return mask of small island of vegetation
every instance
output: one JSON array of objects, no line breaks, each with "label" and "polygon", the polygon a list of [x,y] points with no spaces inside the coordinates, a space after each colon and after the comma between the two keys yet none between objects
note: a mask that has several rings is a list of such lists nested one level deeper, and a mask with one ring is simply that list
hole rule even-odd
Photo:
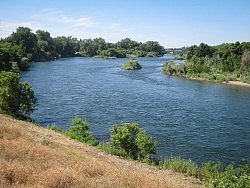
[{"label": "small island of vegetation", "polygon": [[122,69],[127,70],[134,70],[141,69],[141,65],[140,64],[136,58],[133,58],[123,64],[121,67]]}]

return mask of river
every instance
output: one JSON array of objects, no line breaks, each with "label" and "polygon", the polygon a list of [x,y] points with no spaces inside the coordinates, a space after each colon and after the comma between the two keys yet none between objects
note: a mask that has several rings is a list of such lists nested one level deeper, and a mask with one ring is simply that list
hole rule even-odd
[{"label": "river", "polygon": [[243,158],[250,158],[250,88],[184,79],[176,77],[167,77],[161,73],[162,64],[174,56],[165,56],[154,58],[137,58],[142,66],[142,70],[131,71],[121,70],[119,66],[129,59],[124,58],[118,59],[105,59],[80,57],[60,59],[55,61],[34,63],[27,72],[22,73],[21,80],[29,82],[33,88],[39,101],[39,106],[31,115],[32,119],[44,126],[54,124],[63,129],[68,129],[73,118],[77,116],[88,120],[95,138],[99,140],[107,140],[109,136],[109,130],[112,124],[119,124],[123,122],[136,122],[154,138],[158,140],[157,151],[157,157],[172,156],[180,156],[186,159],[190,159],[198,163],[204,162],[209,160],[220,161],[226,164],[233,162],[237,163]]}]

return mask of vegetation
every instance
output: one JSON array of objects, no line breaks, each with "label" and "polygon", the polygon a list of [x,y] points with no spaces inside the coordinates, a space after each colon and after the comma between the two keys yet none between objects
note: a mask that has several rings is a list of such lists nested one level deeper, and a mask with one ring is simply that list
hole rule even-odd
[{"label": "vegetation", "polygon": [[194,178],[186,177],[182,174],[170,172],[151,167],[149,168],[145,165],[129,160],[124,160],[119,158],[102,152],[94,148],[78,142],[73,141],[65,136],[33,124],[22,121],[18,121],[6,116],[0,114],[0,187],[4,188],[25,187],[115,187],[167,187],[203,187]]},{"label": "vegetation", "polygon": [[139,125],[135,123],[125,123],[121,126],[115,125],[114,124],[110,130],[111,132],[111,145],[112,145],[116,148],[120,148],[124,150],[127,154],[130,157],[134,159],[140,159],[138,160],[148,159],[150,158],[149,154],[154,154],[156,151],[156,141],[151,138],[143,129],[139,128]]},{"label": "vegetation", "polygon": [[167,158],[160,162],[160,166],[165,169],[170,169],[176,172],[180,172],[189,175],[197,177],[205,183],[207,187],[224,187],[241,188],[250,187],[250,165],[249,161],[245,160],[241,166],[237,167],[235,167],[231,164],[224,168],[223,167],[221,163],[217,163],[210,161],[206,163],[203,164],[201,168],[199,167],[193,162],[189,160],[182,159],[178,157],[169,157],[171,158]]},{"label": "vegetation", "polygon": [[[19,121],[0,115],[1,122],[0,127],[0,182],[2,186],[7,187],[25,186],[66,187],[74,187],[82,184],[92,186],[105,185],[133,187],[143,187],[151,185],[149,181],[158,182],[157,185],[161,187],[166,186],[166,178],[176,178],[173,182],[180,186],[181,182],[177,180],[186,179],[190,178],[182,176],[182,178],[173,176],[173,171],[169,177],[167,171],[150,168],[145,169],[142,164],[138,165],[129,161],[123,161],[117,158],[112,157],[93,149],[72,141],[61,135],[31,124]],[[205,163],[199,168],[194,162],[176,157],[171,157],[160,161],[158,168],[169,169],[176,172],[180,172],[189,176],[193,176],[201,180],[208,187],[227,187],[244,188],[250,186],[250,162],[246,160],[240,166],[236,167],[231,164],[224,168],[221,163],[209,162]],[[138,131],[138,124],[126,124],[134,131],[127,131],[125,124],[121,126],[114,125],[111,129],[121,128],[120,133],[116,136],[120,142],[126,143],[128,139],[122,140],[130,133]],[[106,147],[104,144],[100,146],[112,151],[120,151],[121,156],[128,152],[120,147],[112,146],[114,150],[110,150],[110,145],[106,144]],[[86,121],[76,118],[74,126],[79,125],[87,130],[86,126]],[[182,186],[187,186],[186,184],[192,181],[184,181]],[[189,187],[199,187],[199,184],[193,184]],[[133,142],[136,136],[132,136]],[[128,179],[124,178],[125,177],[130,179],[128,186]],[[174,185],[167,183],[171,187]],[[147,135],[144,139],[148,140]]]},{"label": "vegetation", "polygon": [[207,80],[213,80],[221,82],[234,81],[250,82],[250,42],[241,42],[243,43],[235,42],[237,43],[223,44],[216,46],[209,46],[202,43],[198,46],[192,46],[186,49],[186,62],[182,64],[177,65],[172,62],[168,62],[164,64],[163,68],[163,72],[168,75],[175,75],[190,78],[202,79]]},{"label": "vegetation", "polygon": [[152,41],[148,41],[144,43],[140,43],[132,40],[128,38],[122,40],[116,43],[107,43],[104,39],[100,38],[90,39],[78,39],[71,37],[59,36],[55,38],[51,37],[49,32],[40,30],[38,30],[34,34],[29,27],[20,27],[8,37],[0,40],[0,71],[6,71],[13,70],[17,72],[27,70],[31,62],[38,61],[46,61],[55,59],[63,57],[84,56],[88,56],[93,57],[95,56],[108,58],[113,57],[120,58],[124,57],[137,56],[162,56],[165,52],[164,48],[158,42]]},{"label": "vegetation", "polygon": [[140,64],[136,58],[133,58],[123,64],[121,67],[122,69],[127,70],[134,70],[141,69],[141,65]]},{"label": "vegetation", "polygon": [[17,118],[28,119],[30,114],[35,108],[37,104],[37,100],[31,87],[27,82],[21,83],[19,82],[20,78],[19,74],[11,72],[6,72],[4,71],[0,73],[0,113],[8,114],[13,116]]},{"label": "vegetation", "polygon": [[93,137],[92,132],[91,134],[89,123],[85,120],[80,119],[82,118],[76,117],[72,120],[72,122],[71,126],[68,132],[66,132],[66,136],[67,134],[70,138],[78,140],[82,142],[91,144],[92,145],[97,145],[98,143]]},{"label": "vegetation", "polygon": [[98,141],[95,140],[90,130],[90,127],[88,122],[86,121],[88,120],[84,120],[78,117],[75,117],[72,121],[72,123],[69,130],[63,130],[54,125],[51,125],[47,126],[47,128],[56,132],[63,134],[68,137],[90,145],[95,146],[99,144]]},{"label": "vegetation", "polygon": [[198,168],[197,164],[190,160],[181,159],[180,157],[170,157],[168,158],[163,159],[165,160],[160,161],[160,166],[165,169],[169,169],[174,171],[176,172],[180,172],[186,174],[190,176],[197,176],[198,172]]}]

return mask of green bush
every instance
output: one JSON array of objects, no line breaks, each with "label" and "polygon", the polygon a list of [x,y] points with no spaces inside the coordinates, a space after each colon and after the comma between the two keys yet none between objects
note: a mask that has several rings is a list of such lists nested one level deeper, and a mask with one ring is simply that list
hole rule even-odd
[{"label": "green bush", "polygon": [[17,118],[28,119],[30,114],[32,113],[35,108],[37,104],[37,100],[31,87],[27,82],[21,83],[19,82],[20,78],[20,75],[16,73],[12,72],[6,72],[4,71],[0,73],[0,113],[8,114],[13,116]]},{"label": "green bush", "polygon": [[97,145],[98,143],[93,137],[92,132],[91,134],[89,124],[86,120],[82,120],[81,118],[76,117],[72,120],[72,124],[68,132],[66,132],[67,136],[68,136],[73,139],[79,140],[79,141],[87,143],[93,145]]},{"label": "green bush", "polygon": [[203,165],[200,171],[200,176],[204,182],[205,182],[208,187],[222,187],[243,188],[250,187],[250,168],[249,161],[242,165],[243,166],[235,167],[231,164],[229,165],[224,169],[221,163],[217,163],[210,161],[208,162],[203,164]]},{"label": "green bush", "polygon": [[149,158],[149,154],[151,154],[155,153],[156,149],[156,141],[151,138],[143,129],[139,128],[139,125],[135,123],[125,123],[120,126],[114,124],[110,130],[111,132],[111,143],[114,147],[124,149],[127,154],[130,158],[142,160],[146,158]]},{"label": "green bush", "polygon": [[133,58],[123,64],[121,67],[122,69],[127,70],[132,70],[141,69],[141,66],[136,58]]}]

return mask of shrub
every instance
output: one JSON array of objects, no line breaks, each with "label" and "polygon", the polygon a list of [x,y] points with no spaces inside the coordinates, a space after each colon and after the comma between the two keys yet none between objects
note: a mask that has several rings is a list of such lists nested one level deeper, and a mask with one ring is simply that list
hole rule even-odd
[{"label": "shrub", "polygon": [[122,69],[127,70],[132,70],[141,69],[141,66],[136,58],[133,58],[123,64],[121,67]]},{"label": "shrub", "polygon": [[92,145],[97,145],[98,143],[93,137],[92,132],[91,134],[89,124],[86,120],[82,120],[81,118],[76,117],[72,120],[72,124],[69,131],[68,130],[67,134],[70,138],[78,140],[82,142],[88,143]]},{"label": "shrub", "polygon": [[217,163],[210,161],[208,162],[203,164],[203,165],[200,171],[200,175],[201,177],[208,187],[234,187],[241,188],[250,187],[250,168],[249,161],[247,161],[244,165],[237,167],[235,167],[231,164],[229,165],[224,169],[221,163]]},{"label": "shrub", "polygon": [[17,118],[28,119],[30,114],[31,113],[32,113],[35,108],[37,104],[37,100],[31,87],[27,82],[21,83],[19,82],[20,78],[20,75],[16,73],[12,72],[6,72],[4,71],[0,73],[0,112],[2,113],[11,115]]},{"label": "shrub", "polygon": [[156,141],[151,138],[143,129],[139,128],[139,125],[135,123],[125,123],[121,126],[115,125],[114,124],[110,130],[111,132],[111,143],[114,147],[118,148],[122,148],[126,152],[128,156],[134,159],[138,159],[142,160],[145,158],[149,158],[149,154],[151,154],[155,153],[156,149]]}]

